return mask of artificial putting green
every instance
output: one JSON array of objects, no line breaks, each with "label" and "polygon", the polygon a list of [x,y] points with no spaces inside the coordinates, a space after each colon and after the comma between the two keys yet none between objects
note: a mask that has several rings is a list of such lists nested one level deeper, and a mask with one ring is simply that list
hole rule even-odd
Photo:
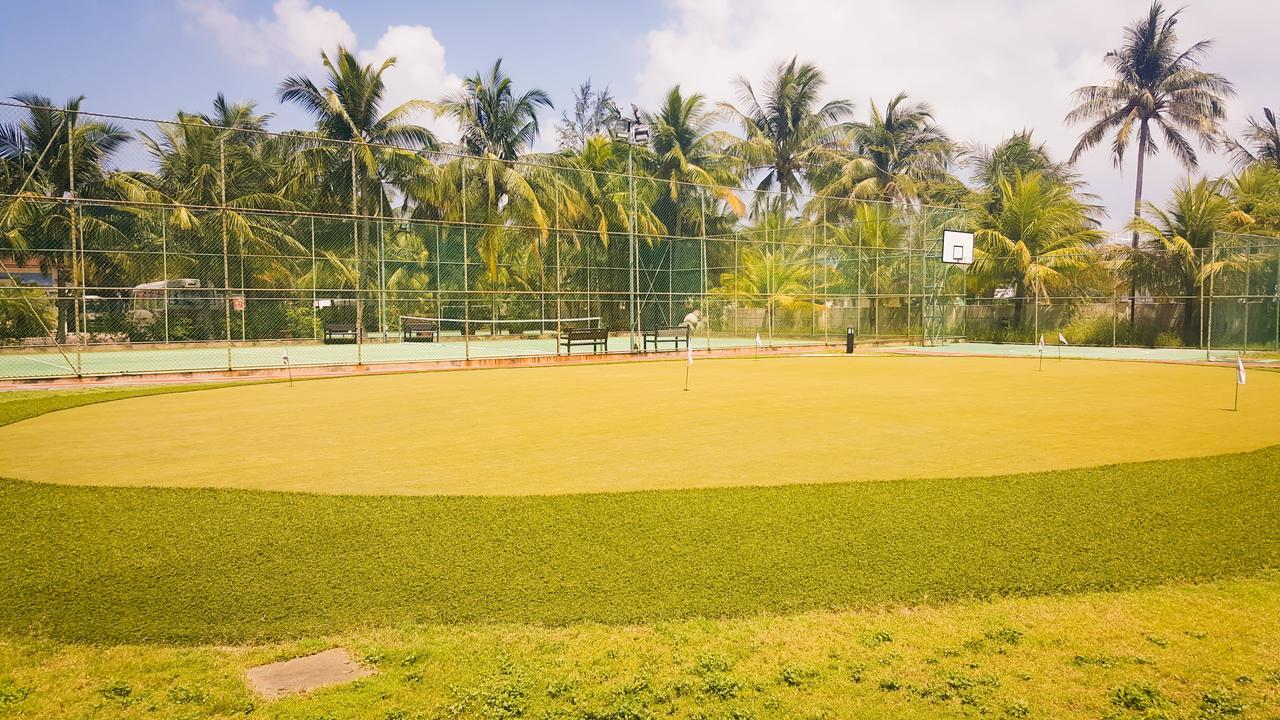
[{"label": "artificial putting green", "polygon": [[1048,359],[1040,372],[1035,360],[919,357],[793,357],[699,362],[692,367],[690,392],[683,392],[684,362],[637,363],[382,376],[230,387],[178,395],[157,395],[63,410],[0,428],[0,444],[20,451],[0,454],[0,476],[63,484],[237,488],[360,494],[520,495],[949,477],[1041,471],[1252,450],[1280,442],[1280,373],[1254,372],[1242,393],[1241,411],[1231,413],[1233,368]]}]

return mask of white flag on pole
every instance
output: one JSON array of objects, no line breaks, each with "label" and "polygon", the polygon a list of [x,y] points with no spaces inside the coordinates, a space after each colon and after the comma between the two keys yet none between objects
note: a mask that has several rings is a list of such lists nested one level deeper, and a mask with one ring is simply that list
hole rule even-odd
[{"label": "white flag on pole", "polygon": [[1238,385],[1244,385],[1247,381],[1245,365],[1243,365],[1242,358],[1238,357],[1237,360],[1237,374],[1236,381]]},{"label": "white flag on pole", "polygon": [[1045,349],[1045,339],[1042,333],[1039,338],[1038,347],[1039,350],[1042,351]]},{"label": "white flag on pole", "polygon": [[1058,334],[1059,343],[1062,345],[1068,345],[1070,344],[1065,337],[1060,331]]},{"label": "white flag on pole", "polygon": [[688,365],[693,365],[693,357],[691,343],[686,343],[687,351],[687,361]]},{"label": "white flag on pole", "polygon": [[761,335],[758,332],[755,337],[755,345],[758,347],[762,345]]},{"label": "white flag on pole", "polygon": [[287,348],[283,349],[282,360],[284,365],[289,365],[290,361],[288,353]]}]

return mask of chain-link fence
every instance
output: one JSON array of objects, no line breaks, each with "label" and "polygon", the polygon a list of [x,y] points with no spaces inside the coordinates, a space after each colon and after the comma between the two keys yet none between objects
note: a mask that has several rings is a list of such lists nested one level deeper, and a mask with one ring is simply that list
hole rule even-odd
[{"label": "chain-link fence", "polygon": [[1278,346],[1278,246],[1273,239],[1237,237],[1216,244],[1186,297],[1140,296],[1133,308],[1115,274],[1102,271],[1083,289],[1059,297],[941,262],[942,230],[968,226],[965,211],[908,204],[756,191],[684,181],[658,163],[631,163],[645,149],[610,142],[608,159],[551,154],[510,160],[214,126],[195,117],[165,122],[0,103],[0,268],[0,379],[280,367],[284,364],[334,366],[677,349],[656,330],[691,327],[693,349],[843,343],[848,327],[862,340],[933,344],[952,338],[1028,343],[1049,328],[1085,344]]}]

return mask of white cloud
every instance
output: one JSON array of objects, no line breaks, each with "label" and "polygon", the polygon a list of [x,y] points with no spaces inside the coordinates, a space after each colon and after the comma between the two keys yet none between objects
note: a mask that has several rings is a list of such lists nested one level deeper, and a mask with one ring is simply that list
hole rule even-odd
[{"label": "white cloud", "polygon": [[[740,74],[758,84],[775,64],[796,55],[823,68],[829,82],[827,96],[853,99],[864,116],[871,98],[881,105],[900,90],[933,104],[939,121],[959,140],[992,144],[1018,129],[1031,128],[1061,157],[1070,153],[1079,130],[1063,123],[1074,87],[1104,81],[1103,54],[1121,42],[1121,28],[1147,10],[1148,0],[1080,0],[1070,4],[1017,0],[974,0],[965,3],[919,0],[892,3],[839,0],[791,0],[783,4],[764,0],[668,0],[669,18],[645,38],[646,59],[636,78],[640,99],[652,106],[673,83],[718,99],[737,100],[731,79]],[[1280,103],[1280,97],[1264,98],[1262,92],[1276,92],[1267,70],[1280,63],[1280,50],[1265,35],[1280,22],[1280,3],[1262,4],[1246,0],[1197,3],[1185,12],[1178,28],[1184,43],[1210,37],[1219,39],[1205,67],[1228,75],[1242,92],[1231,105],[1233,128],[1249,113],[1257,114],[1263,102]],[[1132,156],[1121,176],[1102,147],[1082,157],[1081,170],[1112,210],[1112,225],[1119,225],[1132,201]],[[1183,172],[1168,156],[1150,162],[1147,185],[1158,200]],[[1206,171],[1221,170],[1220,159],[1203,158]]]},{"label": "white cloud", "polygon": [[[430,27],[419,25],[390,25],[372,47],[360,51],[356,34],[339,12],[305,0],[276,0],[269,18],[246,19],[238,16],[219,0],[187,0],[183,5],[205,30],[209,31],[225,54],[233,61],[280,76],[290,72],[318,72],[321,68],[320,51],[331,52],[340,45],[355,52],[362,63],[379,65],[388,58],[396,57],[396,65],[385,72],[386,95],[383,106],[387,111],[411,99],[435,100],[461,86],[461,79],[447,70],[445,50]],[[427,126],[446,139],[455,138],[458,129],[450,122],[436,120],[429,111],[413,116],[414,121]]]},{"label": "white cloud", "polygon": [[252,67],[267,68],[312,69],[320,65],[319,54],[321,50],[331,50],[339,45],[355,48],[356,35],[344,18],[336,11],[317,5],[312,5],[306,0],[276,0],[271,17],[251,20],[240,18],[218,0],[185,0],[184,6],[215,39],[223,51],[233,60]]},{"label": "white cloud", "polygon": [[[358,54],[362,63],[380,63],[390,57],[396,57],[396,64],[383,75],[387,90],[383,107],[390,109],[410,100],[417,99],[436,100],[460,87],[462,79],[446,70],[445,50],[429,27],[418,25],[394,25],[389,27],[373,47]],[[415,119],[446,139],[454,139],[458,133],[454,122],[443,119],[436,120],[431,113],[421,113]]]}]

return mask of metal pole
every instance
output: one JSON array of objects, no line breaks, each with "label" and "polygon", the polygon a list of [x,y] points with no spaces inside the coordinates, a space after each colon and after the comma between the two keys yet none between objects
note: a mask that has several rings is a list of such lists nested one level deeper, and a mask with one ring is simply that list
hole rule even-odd
[{"label": "metal pole", "polygon": [[226,209],[225,166],[225,137],[219,137],[220,153],[220,167],[219,178],[223,273],[224,319],[226,344],[227,366],[229,371],[233,369],[231,325],[231,299],[229,291],[229,239]]},{"label": "metal pole", "polygon": [[363,328],[363,307],[361,291],[362,281],[362,268],[358,212],[355,147],[353,144],[350,153],[351,185],[351,209],[353,233],[353,243],[355,270],[355,276],[354,280],[355,290],[356,339],[357,365],[363,365],[362,348]]},{"label": "metal pole", "polygon": [[435,256],[436,264],[435,283],[436,287],[435,296],[437,317],[443,318],[443,311],[441,283],[440,233],[441,229],[440,224],[435,224]]},{"label": "metal pole", "polygon": [[711,334],[711,326],[707,304],[709,279],[708,274],[706,244],[705,194],[700,193],[700,263],[701,267],[700,278],[700,288],[701,300],[700,305],[702,321],[705,325],[707,337],[707,351],[711,350],[712,341]]},{"label": "metal pole", "polygon": [[242,344],[246,339],[247,297],[245,278],[245,263],[244,242],[243,235],[239,235],[238,240],[240,294],[242,305],[240,312],[241,326],[241,336]]},{"label": "metal pole", "polygon": [[561,325],[562,309],[562,285],[560,222],[560,189],[557,184],[555,196],[555,212],[554,217],[555,229],[554,236],[555,248],[554,259],[555,263],[556,323],[556,354],[559,355],[559,337],[562,331]]},{"label": "metal pole", "polygon": [[628,143],[628,162],[627,166],[630,207],[628,229],[629,233],[629,266],[628,270],[630,303],[629,338],[632,353],[638,351],[636,339],[639,321],[639,310],[636,296],[638,281],[638,257],[635,234],[635,198],[633,164],[633,147],[629,138]]},{"label": "metal pole", "polygon": [[313,341],[318,341],[318,327],[319,323],[318,318],[317,295],[317,267],[315,247],[315,217],[309,218],[310,234],[311,287],[312,323],[312,327]]},{"label": "metal pole", "polygon": [[163,303],[164,341],[167,345],[170,341],[169,308],[168,262],[167,261],[167,215],[165,209],[161,207],[162,243],[162,266],[163,288]]},{"label": "metal pole", "polygon": [[[1209,304],[1207,330],[1205,347],[1206,355],[1206,361],[1211,360],[1211,354],[1213,335],[1213,322],[1216,279],[1216,272],[1209,277]],[[1216,233],[1211,238],[1211,264],[1216,264]]]},{"label": "metal pole", "polygon": [[1276,349],[1280,349],[1280,245],[1277,246],[1276,267],[1276,276],[1275,285],[1273,289],[1273,301],[1275,317],[1275,323],[1274,327],[1275,333],[1275,340],[1274,342]]},{"label": "metal pole", "polygon": [[461,176],[463,248],[463,277],[464,323],[463,327],[464,355],[465,359],[470,360],[469,341],[469,291],[468,244],[469,237],[467,219],[466,167],[465,159],[460,160]]},{"label": "metal pole", "polygon": [[[65,113],[63,119],[67,132],[68,184],[70,203],[68,207],[71,245],[72,275],[72,306],[75,317],[76,343],[76,375],[83,376],[82,347],[86,339],[82,326],[87,330],[87,321],[84,317],[86,302],[86,272],[84,260],[83,242],[79,232],[79,217],[75,186],[75,152],[73,126],[74,121]],[[79,287],[79,308],[76,307],[75,287]]]}]

